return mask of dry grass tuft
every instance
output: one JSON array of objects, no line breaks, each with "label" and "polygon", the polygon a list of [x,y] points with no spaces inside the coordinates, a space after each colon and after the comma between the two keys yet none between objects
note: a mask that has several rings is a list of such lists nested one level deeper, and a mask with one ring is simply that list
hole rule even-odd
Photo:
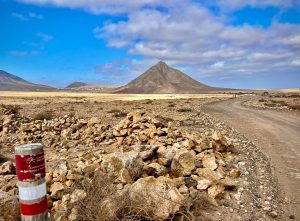
[{"label": "dry grass tuft", "polygon": [[148,217],[139,215],[140,214],[145,214],[143,207],[143,199],[131,200],[130,197],[129,192],[125,190],[120,193],[120,190],[118,193],[117,185],[113,183],[117,177],[98,171],[97,171],[93,179],[92,183],[78,183],[75,185],[79,188],[84,189],[87,193],[86,199],[79,204],[78,218],[77,220],[96,221],[100,220],[103,221],[117,221],[121,220],[132,221],[136,221],[143,220],[143,221],[152,220]]},{"label": "dry grass tuft", "polygon": [[189,108],[181,108],[176,111],[178,112],[190,112],[193,110]]},{"label": "dry grass tuft", "polygon": [[44,112],[40,112],[33,116],[33,120],[45,120],[43,119],[47,120],[50,120],[54,118],[54,116],[52,112],[53,111],[42,111]]}]

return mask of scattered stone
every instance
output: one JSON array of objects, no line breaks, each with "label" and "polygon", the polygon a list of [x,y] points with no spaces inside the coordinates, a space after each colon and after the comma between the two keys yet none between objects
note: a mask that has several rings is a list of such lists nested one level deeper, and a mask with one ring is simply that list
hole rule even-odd
[{"label": "scattered stone", "polygon": [[202,161],[202,163],[204,167],[204,168],[208,168],[212,170],[218,169],[217,168],[218,166],[216,162],[215,156],[212,153],[211,155],[205,156]]},{"label": "scattered stone", "polygon": [[10,161],[8,161],[6,162],[1,165],[0,166],[0,175],[14,174],[15,173],[15,169],[13,163]]}]

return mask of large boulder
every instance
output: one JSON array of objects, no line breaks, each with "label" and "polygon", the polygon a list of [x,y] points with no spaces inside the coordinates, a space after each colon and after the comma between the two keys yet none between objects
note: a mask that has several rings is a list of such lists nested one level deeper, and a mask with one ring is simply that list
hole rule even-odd
[{"label": "large boulder", "polygon": [[171,166],[171,171],[173,175],[177,177],[191,175],[191,173],[195,168],[195,155],[191,152],[185,149],[181,149],[177,151],[173,159]]},{"label": "large boulder", "polygon": [[140,177],[143,171],[144,162],[139,154],[139,152],[131,151],[132,152],[128,152],[122,153],[124,152],[118,152],[106,155],[103,159],[101,163],[101,168],[104,172],[111,173],[115,173],[117,176],[123,168],[127,169],[130,175],[134,180]]},{"label": "large boulder", "polygon": [[176,187],[176,182],[171,179],[162,176],[157,178],[150,176],[151,177],[142,178],[135,182],[130,188],[130,198],[133,203],[133,205],[137,205],[137,207],[132,209],[139,215],[143,216],[148,217],[154,220],[164,220],[168,218],[172,214],[173,214],[181,210],[185,204],[186,200],[184,196],[180,193]]}]

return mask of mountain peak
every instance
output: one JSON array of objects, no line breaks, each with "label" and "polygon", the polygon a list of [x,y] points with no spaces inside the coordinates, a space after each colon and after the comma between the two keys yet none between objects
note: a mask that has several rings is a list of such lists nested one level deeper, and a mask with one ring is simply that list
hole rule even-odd
[{"label": "mountain peak", "polygon": [[159,61],[156,65],[152,66],[155,67],[170,67],[163,61]]},{"label": "mountain peak", "polygon": [[118,92],[123,93],[199,93],[213,90],[213,88],[199,82],[193,79],[184,73],[167,65],[164,61],[160,61],[145,72],[137,78],[130,82],[126,85],[118,89]]}]

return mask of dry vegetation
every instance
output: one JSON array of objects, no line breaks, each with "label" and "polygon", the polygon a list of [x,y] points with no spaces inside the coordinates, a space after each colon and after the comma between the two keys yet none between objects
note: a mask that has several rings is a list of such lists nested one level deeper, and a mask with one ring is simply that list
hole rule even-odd
[{"label": "dry vegetation", "polygon": [[[145,95],[146,101],[142,99],[144,95],[127,95],[71,94],[56,93],[38,93],[6,93],[0,95],[0,102],[2,106],[0,116],[12,115],[10,126],[0,127],[0,133],[4,134],[0,141],[0,155],[5,163],[14,158],[12,149],[17,142],[41,142],[45,144],[47,168],[51,172],[46,179],[49,187],[48,193],[51,200],[51,211],[54,219],[67,220],[102,220],[113,221],[154,220],[157,215],[153,208],[160,208],[160,203],[152,204],[157,201],[158,195],[150,196],[148,190],[141,191],[136,195],[132,195],[126,190],[140,179],[153,176],[155,179],[161,177],[168,181],[176,177],[169,163],[161,163],[156,149],[147,157],[143,161],[142,175],[124,183],[116,182],[119,178],[120,174],[106,173],[98,169],[109,156],[118,152],[126,153],[131,150],[136,141],[142,144],[152,141],[150,135],[146,138],[143,130],[154,122],[162,125],[161,134],[171,133],[169,139],[164,141],[167,149],[177,145],[187,139],[178,130],[188,134],[192,137],[202,137],[197,142],[201,143],[203,150],[193,150],[189,149],[191,158],[195,154],[215,155],[206,167],[219,167],[212,172],[235,178],[240,177],[241,181],[251,182],[251,186],[247,191],[236,183],[226,184],[213,180],[213,188],[208,195],[208,187],[200,191],[196,188],[198,182],[189,176],[200,177],[193,169],[190,175],[179,175],[182,183],[174,188],[189,199],[187,205],[181,202],[175,213],[171,211],[168,220],[200,220],[217,220],[221,217],[225,220],[235,220],[237,216],[247,220],[268,220],[273,209],[277,210],[276,195],[271,183],[271,179],[254,181],[252,175],[248,171],[256,172],[262,169],[257,163],[259,153],[249,141],[221,123],[204,114],[200,109],[204,104],[232,97],[232,95],[158,95]],[[127,131],[139,130],[133,139],[130,135],[120,135],[123,131],[114,128],[124,128],[121,122],[125,122],[127,114],[138,111],[146,113],[147,117],[142,117],[137,125],[131,123]],[[16,177],[7,179],[0,176],[1,183],[0,188],[16,196]],[[228,142],[227,151],[215,150],[219,142]],[[265,208],[263,203],[267,197],[272,197],[274,206]],[[161,164],[165,167],[163,175],[159,174],[159,168],[149,167],[155,165]],[[78,199],[71,204],[74,189],[79,190]],[[202,157],[196,166],[200,171],[206,159]],[[264,195],[258,187],[262,183],[268,186],[268,191],[264,190]],[[263,170],[269,172],[269,166],[263,158]],[[68,167],[63,176],[57,172]],[[63,190],[57,189],[58,183],[63,183]],[[164,204],[165,207],[174,204],[172,200]],[[75,129],[68,132],[70,123]],[[227,136],[218,137],[221,132]],[[136,167],[127,170],[132,173]],[[155,130],[156,139],[160,139]],[[162,196],[162,202],[167,200]],[[258,154],[252,157],[253,152]],[[139,152],[145,154],[146,150]],[[46,124],[48,128],[44,130]]]},{"label": "dry vegetation", "polygon": [[250,106],[258,108],[267,109],[282,110],[299,111],[300,109],[300,94],[280,94],[278,93],[274,94],[270,94],[265,92],[260,98],[256,99],[252,99],[246,102],[245,104],[246,106]]}]

